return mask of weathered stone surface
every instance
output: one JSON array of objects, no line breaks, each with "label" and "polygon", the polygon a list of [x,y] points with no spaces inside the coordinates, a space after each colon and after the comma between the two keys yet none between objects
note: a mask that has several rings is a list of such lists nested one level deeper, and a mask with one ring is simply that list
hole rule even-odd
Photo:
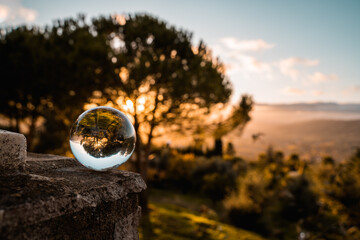
[{"label": "weathered stone surface", "polygon": [[75,159],[50,155],[28,154],[24,172],[0,172],[0,239],[138,239],[137,227],[139,218],[138,194],[147,187],[139,174],[117,170],[98,172],[87,169],[79,164]]},{"label": "weathered stone surface", "polygon": [[22,134],[7,131],[3,130],[0,130],[0,170],[17,170],[22,168],[24,164],[26,156],[26,149],[27,149],[25,136]]},{"label": "weathered stone surface", "polygon": [[141,206],[140,208],[139,206],[137,211],[130,214],[126,217],[121,219],[115,224],[114,239],[125,239],[127,240],[138,239],[138,233],[137,228],[124,228],[124,226],[133,226],[137,225],[140,220],[141,212]]}]

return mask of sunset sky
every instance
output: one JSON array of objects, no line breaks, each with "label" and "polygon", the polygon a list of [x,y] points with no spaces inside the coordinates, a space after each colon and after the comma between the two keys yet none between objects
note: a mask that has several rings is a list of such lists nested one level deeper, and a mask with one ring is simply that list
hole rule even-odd
[{"label": "sunset sky", "polygon": [[181,1],[150,0],[138,1],[105,0],[99,1],[64,0],[60,1],[32,0],[0,0],[0,26],[27,24],[47,25],[56,19],[75,16],[79,13],[84,13],[89,18],[100,15],[138,13],[148,13],[158,17],[177,27],[193,32],[193,42],[197,44],[201,38],[225,64],[227,68],[227,74],[234,86],[233,101],[237,100],[242,93],[252,94],[257,102],[266,103],[283,103],[329,101],[343,103],[360,103],[360,1],[327,1],[323,0],[311,1],[194,1],[187,0]]}]

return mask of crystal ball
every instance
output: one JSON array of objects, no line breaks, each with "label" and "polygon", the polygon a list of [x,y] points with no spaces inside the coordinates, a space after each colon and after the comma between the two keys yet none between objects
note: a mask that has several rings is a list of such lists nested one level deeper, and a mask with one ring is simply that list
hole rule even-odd
[{"label": "crystal ball", "polygon": [[88,168],[99,171],[117,167],[126,162],[132,154],[135,148],[136,136],[135,130],[132,124],[126,115],[117,109],[102,106],[93,108],[86,111],[81,114],[73,125],[70,134],[70,144],[71,150],[76,159],[83,165]]}]

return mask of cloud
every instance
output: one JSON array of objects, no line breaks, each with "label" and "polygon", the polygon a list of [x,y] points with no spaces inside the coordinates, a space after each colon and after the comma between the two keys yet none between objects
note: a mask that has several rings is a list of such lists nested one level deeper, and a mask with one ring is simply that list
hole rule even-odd
[{"label": "cloud", "polygon": [[10,10],[8,7],[4,5],[0,5],[0,23],[2,22],[8,17]]},{"label": "cloud", "polygon": [[295,68],[298,66],[305,66],[310,67],[315,66],[319,64],[319,61],[317,60],[311,59],[307,59],[295,57],[289,57],[291,58],[284,59],[277,62],[275,64],[279,69],[282,74],[291,78],[294,79],[298,78],[299,74],[299,70]]},{"label": "cloud", "polygon": [[324,94],[324,92],[319,90],[313,90],[312,93],[313,96],[320,96]]},{"label": "cloud", "polygon": [[351,90],[356,92],[360,92],[360,85],[355,86],[351,87]]},{"label": "cloud", "polygon": [[337,75],[333,74],[329,74],[327,75],[320,72],[315,72],[314,74],[310,76],[310,80],[311,82],[316,84],[319,83],[327,82],[332,81],[336,81],[338,79]]},{"label": "cloud", "polygon": [[286,87],[282,89],[282,92],[286,95],[301,95],[305,94],[305,91],[298,88],[288,87]]},{"label": "cloud", "polygon": [[240,40],[233,37],[219,39],[219,41],[211,47],[213,52],[216,56],[220,56],[225,63],[226,72],[231,75],[232,74],[240,74],[242,78],[247,78],[272,79],[272,66],[270,62],[265,62],[252,55],[261,50],[271,49],[275,45],[270,44],[265,41],[260,39],[254,40]]},{"label": "cloud", "polygon": [[14,25],[33,22],[37,17],[37,11],[33,10],[34,9],[27,8],[22,5],[21,1],[17,0],[5,0],[0,6],[0,24],[5,25]]},{"label": "cloud", "polygon": [[37,16],[37,12],[35,10],[29,9],[22,7],[18,9],[18,13],[19,17],[25,20],[25,21],[32,22],[35,20]]},{"label": "cloud", "polygon": [[244,69],[245,69],[250,72],[263,72],[270,71],[271,69],[271,65],[256,58],[252,56],[248,55],[239,55],[241,54],[237,55],[236,54],[235,58],[239,66],[237,67]]},{"label": "cloud", "polygon": [[347,88],[342,91],[343,94],[346,95],[359,94],[360,92],[360,85],[354,85],[354,86]]},{"label": "cloud", "polygon": [[236,38],[232,37],[226,37],[228,38],[224,38],[220,39],[220,42],[227,48],[232,50],[241,51],[258,51],[270,49],[274,47],[276,45],[268,43],[265,41],[261,39],[251,40],[240,40]]},{"label": "cloud", "polygon": [[[331,74],[320,72],[318,65],[320,64],[319,60],[315,58],[299,57],[295,55],[287,55],[290,57],[279,58],[271,57],[276,43],[273,44],[261,39],[247,40],[238,39],[233,37],[219,39],[209,47],[212,49],[213,56],[219,57],[225,66],[226,73],[230,78],[234,85],[234,93],[235,99],[241,91],[251,91],[256,92],[258,88],[274,94],[283,95],[281,98],[296,99],[321,99],[325,97],[330,97],[335,94],[330,91],[326,84],[318,85],[325,88],[319,88],[317,84],[326,83],[338,80],[337,74]],[[354,95],[360,93],[360,84],[349,89],[344,89],[341,94]]]}]

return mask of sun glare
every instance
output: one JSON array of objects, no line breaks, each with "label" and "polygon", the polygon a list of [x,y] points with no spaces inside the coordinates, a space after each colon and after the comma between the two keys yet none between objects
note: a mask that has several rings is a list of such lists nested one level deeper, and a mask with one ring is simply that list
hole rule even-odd
[{"label": "sun glare", "polygon": [[84,107],[85,110],[89,110],[90,109],[99,106],[97,104],[93,103],[88,103],[90,104],[85,104]]},{"label": "sun glare", "polygon": [[144,105],[137,105],[137,111],[140,112],[144,111],[145,108]]},{"label": "sun glare", "polygon": [[126,17],[122,15],[114,15],[113,17],[115,18],[116,22],[120,25],[125,25],[126,23]]},{"label": "sun glare", "polygon": [[126,99],[126,104],[129,109],[134,109],[134,105],[132,101],[129,99],[127,101]]},{"label": "sun glare", "polygon": [[122,82],[126,83],[129,77],[129,72],[125,67],[121,67],[119,74],[119,76],[122,81]]},{"label": "sun glare", "polygon": [[143,96],[139,98],[138,101],[139,104],[144,105],[146,101],[146,98],[147,97]]}]

